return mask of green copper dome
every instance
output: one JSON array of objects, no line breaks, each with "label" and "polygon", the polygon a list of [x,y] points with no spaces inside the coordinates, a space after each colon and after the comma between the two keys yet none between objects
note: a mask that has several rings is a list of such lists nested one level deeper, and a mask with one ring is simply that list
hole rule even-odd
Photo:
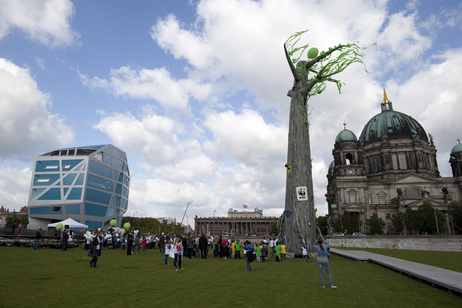
[{"label": "green copper dome", "polygon": [[388,98],[384,87],[384,94],[383,101],[381,105],[382,112],[373,117],[365,126],[360,136],[359,141],[362,146],[369,144],[388,140],[403,139],[419,139],[428,142],[428,138],[425,131],[418,121],[403,113],[393,110],[392,103]]},{"label": "green copper dome", "polygon": [[360,136],[360,142],[363,146],[371,143],[385,141],[383,140],[406,139],[419,139],[428,142],[428,138],[424,129],[417,120],[403,113],[392,110],[385,110],[373,117],[365,126]]},{"label": "green copper dome", "polygon": [[462,144],[459,143],[453,147],[451,151],[451,155],[453,155],[457,153],[462,153]]},{"label": "green copper dome", "polygon": [[357,141],[357,138],[355,134],[351,131],[345,128],[345,129],[340,132],[336,137],[335,141],[336,143],[340,142],[349,141]]}]

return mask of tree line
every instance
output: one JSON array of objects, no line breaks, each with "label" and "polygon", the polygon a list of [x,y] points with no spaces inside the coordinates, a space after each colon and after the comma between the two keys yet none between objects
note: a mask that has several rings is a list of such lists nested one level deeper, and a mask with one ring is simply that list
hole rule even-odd
[{"label": "tree line", "polygon": [[[399,212],[391,215],[392,228],[394,233],[440,234],[451,233],[462,234],[462,201],[452,202],[449,208],[449,213],[451,218],[450,223],[451,230],[447,230],[446,218],[448,214],[440,211],[434,207],[431,201],[425,200],[421,206],[415,211],[408,207],[405,212]],[[344,214],[340,214],[335,222],[331,223],[328,216],[317,217],[317,225],[323,234],[328,234],[330,225],[335,232],[344,232],[346,229],[348,233],[360,232],[362,224],[359,218],[358,213],[354,212],[344,212]],[[367,233],[372,235],[375,234],[383,234],[386,224],[382,218],[378,217],[377,213],[373,213],[367,223]]]}]

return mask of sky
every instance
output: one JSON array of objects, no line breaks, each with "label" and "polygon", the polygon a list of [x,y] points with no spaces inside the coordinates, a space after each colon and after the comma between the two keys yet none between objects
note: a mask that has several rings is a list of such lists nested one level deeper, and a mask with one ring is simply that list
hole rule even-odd
[{"label": "sky", "polygon": [[27,204],[34,157],[62,147],[112,144],[127,152],[131,182],[127,216],[148,217],[176,217],[180,222],[190,201],[184,222],[193,225],[193,217],[227,216],[228,209],[259,208],[267,216],[280,216],[284,209],[288,128],[290,100],[286,93],[292,86],[293,78],[285,58],[283,44],[293,33],[309,29],[298,43],[323,50],[338,44],[357,43],[366,48],[364,65],[354,64],[337,76],[345,85],[339,95],[335,84],[329,84],[325,92],[310,99],[310,135],[313,163],[314,197],[319,216],[327,213],[326,190],[326,175],[336,135],[343,129],[343,121],[358,138],[367,121],[380,112],[384,82],[394,109],[412,116],[433,136],[438,152],[438,164],[442,177],[450,177],[449,153],[462,134],[461,108],[462,94],[462,5],[461,1],[339,0],[268,0],[82,1],[56,0],[16,1],[0,0],[0,204],[6,208],[18,210]]}]

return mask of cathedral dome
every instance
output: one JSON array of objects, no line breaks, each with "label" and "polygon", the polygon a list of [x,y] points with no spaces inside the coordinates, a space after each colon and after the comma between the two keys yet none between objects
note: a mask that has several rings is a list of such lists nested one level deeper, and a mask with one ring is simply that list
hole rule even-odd
[{"label": "cathedral dome", "polygon": [[458,153],[462,153],[462,145],[459,140],[459,143],[453,147],[451,151],[451,155],[457,154]]},{"label": "cathedral dome", "polygon": [[337,135],[335,141],[336,143],[340,142],[349,141],[357,141],[357,138],[355,134],[351,131],[347,129],[346,128],[346,123],[344,123],[345,128]]},{"label": "cathedral dome", "polygon": [[384,91],[384,99],[382,103],[382,112],[370,119],[363,129],[359,139],[362,146],[373,143],[387,140],[402,139],[419,139],[428,142],[428,138],[424,129],[417,120],[413,119],[412,117],[400,112],[393,110],[391,101],[388,100],[385,90]]}]

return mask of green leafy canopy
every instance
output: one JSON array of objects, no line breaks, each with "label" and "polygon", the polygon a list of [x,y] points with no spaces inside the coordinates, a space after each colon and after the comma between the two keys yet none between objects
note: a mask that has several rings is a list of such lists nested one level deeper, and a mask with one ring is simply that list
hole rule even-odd
[{"label": "green leafy canopy", "polygon": [[[341,89],[345,84],[339,80],[331,77],[343,71],[349,66],[354,63],[363,63],[366,72],[368,72],[364,63],[365,54],[362,51],[366,49],[366,47],[361,47],[354,43],[350,44],[340,44],[329,48],[327,52],[323,51],[314,59],[306,63],[309,65],[306,75],[310,72],[315,74],[308,80],[308,84],[312,83],[313,85],[308,94],[308,98],[314,95],[322,93],[326,88],[326,81],[335,83],[340,94],[341,93]],[[292,34],[285,43],[288,54],[291,58],[293,63],[297,63],[305,53],[306,49],[309,47],[309,43],[299,47],[296,46],[300,40],[302,35],[309,30],[305,30]],[[300,75],[301,74],[301,70],[299,66],[297,69]],[[334,53],[337,51],[341,54],[336,53],[334,57]]]}]

